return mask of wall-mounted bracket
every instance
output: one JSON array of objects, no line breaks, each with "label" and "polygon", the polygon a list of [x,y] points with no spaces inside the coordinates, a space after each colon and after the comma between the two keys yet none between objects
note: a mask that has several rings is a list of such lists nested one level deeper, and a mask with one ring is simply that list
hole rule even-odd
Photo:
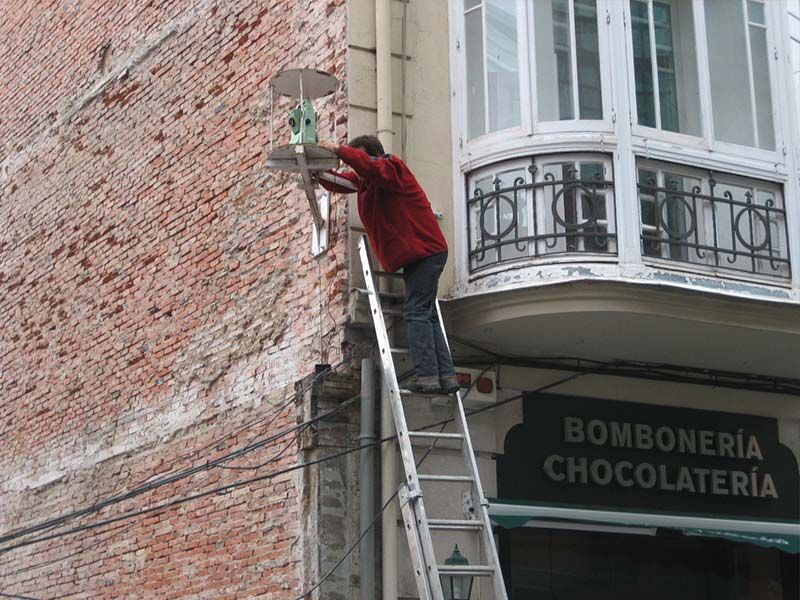
[{"label": "wall-mounted bracket", "polygon": [[269,168],[284,170],[301,173],[302,185],[306,195],[315,225],[318,229],[322,229],[325,223],[320,210],[316,196],[316,184],[311,173],[337,168],[338,164],[338,157],[332,152],[313,144],[298,144],[279,147],[269,155],[266,165]]}]

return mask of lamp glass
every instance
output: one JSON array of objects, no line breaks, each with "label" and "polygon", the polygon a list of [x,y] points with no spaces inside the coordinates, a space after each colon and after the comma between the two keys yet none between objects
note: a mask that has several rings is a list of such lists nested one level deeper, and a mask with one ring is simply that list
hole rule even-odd
[{"label": "lamp glass", "polygon": [[[470,575],[442,575],[441,579],[443,590],[445,600],[469,600],[471,593],[471,589],[474,578]],[[445,565],[458,565],[465,566],[469,564],[467,559],[460,553],[456,544],[452,555],[445,560]]]}]

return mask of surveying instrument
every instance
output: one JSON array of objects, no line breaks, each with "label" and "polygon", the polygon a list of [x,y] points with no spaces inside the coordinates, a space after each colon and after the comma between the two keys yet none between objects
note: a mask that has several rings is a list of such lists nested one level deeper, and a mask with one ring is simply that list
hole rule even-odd
[{"label": "surveying instrument", "polygon": [[[331,74],[317,69],[284,69],[270,79],[270,152],[266,164],[267,168],[299,173],[313,219],[314,227],[311,252],[316,256],[326,249],[328,241],[328,226],[329,195],[324,191],[318,198],[316,174],[336,168],[340,161],[335,154],[317,145],[319,140],[317,130],[318,115],[311,100],[333,94],[338,88],[339,80]],[[286,122],[290,129],[289,143],[275,148],[272,128],[274,99],[276,93],[280,96],[287,96],[297,101],[287,116]],[[325,178],[341,185],[352,187],[346,180],[327,174]]]}]

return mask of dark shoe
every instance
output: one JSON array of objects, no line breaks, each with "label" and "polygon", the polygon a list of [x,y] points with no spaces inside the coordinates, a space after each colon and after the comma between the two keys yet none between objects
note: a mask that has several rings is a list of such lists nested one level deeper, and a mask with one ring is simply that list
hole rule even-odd
[{"label": "dark shoe", "polygon": [[458,378],[454,375],[439,376],[439,386],[441,391],[447,394],[454,394],[460,390],[460,386],[457,379]]},{"label": "dark shoe", "polygon": [[432,394],[439,393],[441,390],[438,376],[414,376],[405,384],[401,386],[402,389],[410,392],[424,394]]}]

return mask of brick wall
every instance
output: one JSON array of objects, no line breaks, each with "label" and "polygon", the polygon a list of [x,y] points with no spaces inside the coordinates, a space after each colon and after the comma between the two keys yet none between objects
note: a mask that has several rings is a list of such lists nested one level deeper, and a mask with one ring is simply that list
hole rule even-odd
[{"label": "brick wall", "polygon": [[[315,66],[345,77],[345,0],[121,1],[8,0],[0,10],[3,59],[0,63],[0,315],[0,534],[35,523],[180,469],[203,464],[265,434],[292,425],[303,411],[302,400],[284,402],[316,363],[340,361],[346,275],[344,202],[334,198],[333,248],[319,260],[310,256],[310,213],[294,179],[263,168],[269,131],[267,81],[282,66]],[[295,471],[220,494],[212,494],[171,508],[0,554],[0,592],[34,597],[141,598],[293,598],[308,581],[309,541],[302,528],[310,497],[307,471]],[[303,456],[291,436],[230,464],[252,466],[278,456],[274,463],[255,471],[207,470],[70,522],[70,527],[87,524],[299,463]],[[345,137],[344,90],[319,105],[323,135]],[[284,104],[276,110],[281,141]]]}]

